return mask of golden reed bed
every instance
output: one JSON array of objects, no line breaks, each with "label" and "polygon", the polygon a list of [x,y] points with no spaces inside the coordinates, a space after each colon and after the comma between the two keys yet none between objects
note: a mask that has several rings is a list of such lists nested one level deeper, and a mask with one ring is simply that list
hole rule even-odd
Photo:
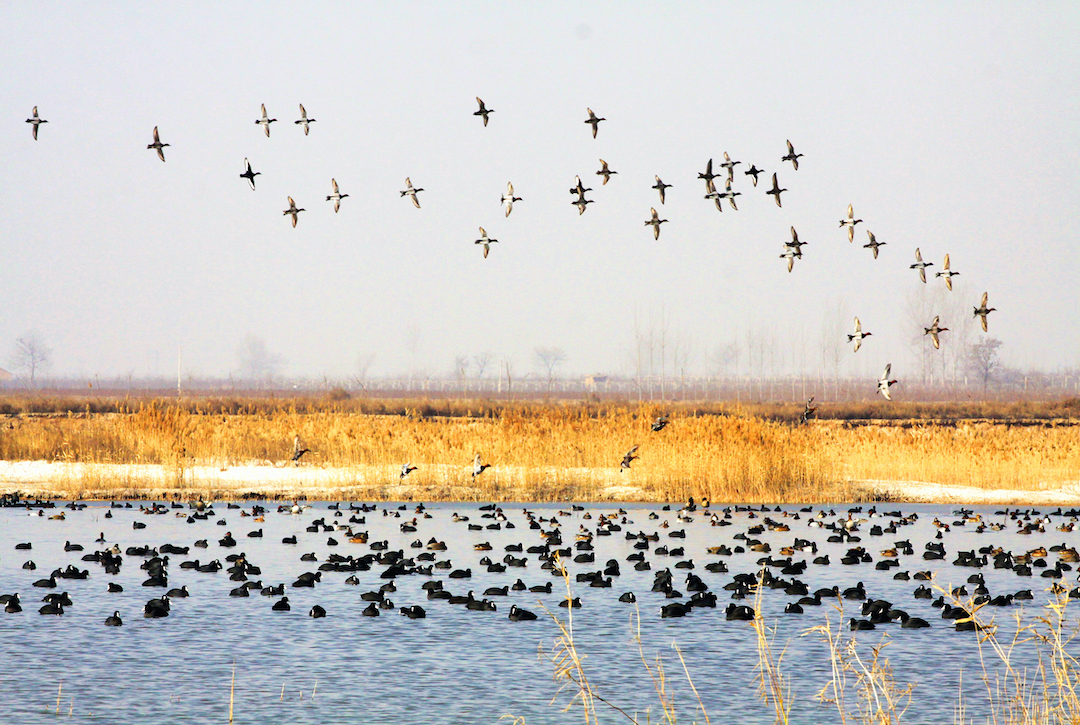
[{"label": "golden reed bed", "polygon": [[[809,425],[797,425],[799,408],[594,403],[504,404],[475,401],[271,401],[155,401],[111,403],[112,412],[12,414],[0,420],[0,462],[43,461],[74,465],[51,467],[50,480],[34,486],[0,472],[0,490],[43,491],[65,497],[238,495],[242,493],[333,498],[413,498],[421,500],[684,500],[691,495],[716,501],[779,502],[848,500],[866,496],[863,481],[913,481],[1024,491],[1064,488],[1080,479],[1080,428],[1071,417],[1048,418],[1039,413],[1072,411],[1057,404],[999,411],[1005,420],[988,419],[993,406],[947,407],[911,406],[909,419],[846,419],[850,409],[824,407]],[[311,451],[297,469],[289,462],[296,434]],[[472,481],[472,459],[478,453],[494,467]],[[621,458],[633,444],[641,447],[630,471],[619,472]],[[670,414],[670,425],[653,433],[649,424],[661,413]],[[397,476],[404,461],[420,467],[403,484]],[[875,406],[861,405],[858,412],[876,414]],[[966,412],[979,418],[957,418]]]}]

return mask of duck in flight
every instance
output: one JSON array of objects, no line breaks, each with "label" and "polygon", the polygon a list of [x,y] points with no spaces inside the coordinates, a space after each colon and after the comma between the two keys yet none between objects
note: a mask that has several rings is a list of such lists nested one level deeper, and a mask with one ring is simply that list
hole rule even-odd
[{"label": "duck in flight", "polygon": [[660,232],[660,225],[668,221],[665,219],[659,219],[658,214],[655,208],[651,208],[651,219],[645,222],[645,226],[652,226],[654,233],[654,239],[658,240]]},{"label": "duck in flight", "polygon": [[781,161],[791,161],[795,170],[798,171],[798,158],[802,157],[802,154],[796,154],[790,140],[787,140],[788,154],[782,157]]},{"label": "duck in flight", "polygon": [[847,218],[840,220],[840,228],[847,228],[849,243],[853,242],[854,228],[856,225],[864,220],[854,218],[853,205],[850,203],[847,211]]},{"label": "duck in flight", "polygon": [[921,281],[925,284],[926,282],[926,273],[925,271],[926,267],[933,266],[933,263],[923,262],[920,248],[916,248],[916,263],[909,266],[909,268],[918,270]]},{"label": "duck in flight", "polygon": [[870,240],[868,244],[863,245],[863,247],[872,249],[874,259],[878,259],[878,248],[885,245],[887,243],[878,242],[874,234],[867,229],[868,236]]},{"label": "duck in flight", "polygon": [[584,197],[584,193],[593,189],[589,188],[584,188],[579,176],[575,176],[576,185],[570,189],[570,194],[577,194],[581,197]]},{"label": "duck in flight", "polygon": [[931,337],[935,349],[940,349],[939,335],[941,332],[948,331],[950,328],[939,327],[939,316],[935,316],[935,317],[930,328],[924,328],[924,336],[928,333]]},{"label": "duck in flight", "polygon": [[589,118],[583,122],[592,126],[592,136],[595,140],[597,136],[598,126],[601,121],[605,121],[607,119],[602,117],[597,117],[591,108],[587,108]]},{"label": "duck in flight", "polygon": [[787,264],[788,272],[792,273],[795,258],[801,256],[796,249],[786,245],[784,253],[780,255],[780,259],[787,259]]},{"label": "duck in flight", "polygon": [[[301,118],[293,123],[301,126],[302,125],[304,129],[305,136],[307,136],[309,132],[309,124],[317,121],[316,119],[307,117],[306,109],[304,108],[303,104],[299,104],[301,114]],[[266,128],[267,130],[267,135],[269,135],[269,128],[267,124]],[[263,111],[265,119],[265,106]]]},{"label": "duck in flight", "polygon": [[949,254],[946,254],[944,260],[943,271],[937,272],[934,277],[940,278],[944,278],[945,284],[949,291],[952,291],[953,287],[951,279],[954,276],[959,276],[960,273],[952,271],[950,268],[950,259]]},{"label": "duck in flight", "polygon": [[804,424],[808,422],[814,415],[816,413],[817,407],[813,406],[814,396],[812,396],[806,401],[803,413],[800,416],[800,423]]},{"label": "duck in flight", "polygon": [[665,202],[665,192],[666,188],[671,188],[673,185],[666,184],[662,181],[658,175],[655,175],[656,184],[651,187],[658,190],[661,202],[663,205]]},{"label": "duck in flight", "polygon": [[156,125],[153,130],[153,143],[147,146],[147,149],[152,149],[156,150],[158,156],[162,162],[166,162],[164,157],[163,148],[171,145],[160,141],[158,128]]},{"label": "duck in flight", "polygon": [[609,180],[611,175],[617,174],[618,172],[610,170],[608,164],[604,159],[600,159],[601,165],[602,163],[602,168],[595,173],[604,177],[603,185],[607,184]]},{"label": "duck in flight", "polygon": [[26,119],[26,123],[32,124],[32,134],[34,141],[38,140],[38,133],[40,124],[46,123],[49,121],[39,118],[38,107],[34,105],[31,118]]},{"label": "duck in flight", "polygon": [[847,335],[848,341],[849,343],[854,341],[854,352],[857,353],[860,348],[864,338],[873,335],[869,332],[863,332],[860,319],[857,317],[854,318],[854,334]]},{"label": "duck in flight", "polygon": [[716,191],[715,190],[712,180],[720,175],[718,175],[713,173],[712,169],[713,163],[713,159],[710,158],[704,173],[699,173],[697,178],[705,180],[708,192]]},{"label": "duck in flight", "polygon": [[508,182],[506,194],[501,197],[501,201],[504,207],[506,217],[510,216],[513,206],[513,202],[523,200],[519,197],[514,196],[514,190],[511,182]]},{"label": "duck in flight", "polygon": [[783,189],[779,188],[777,180],[777,175],[775,172],[772,176],[772,189],[771,189],[765,193],[773,196],[778,207],[782,207],[780,194],[788,189]]},{"label": "duck in flight", "polygon": [[727,170],[729,183],[734,180],[734,167],[742,163],[739,161],[732,161],[728,153],[725,150],[724,155],[725,161],[720,165]]},{"label": "duck in flight", "polygon": [[332,183],[333,193],[326,197],[326,201],[334,201],[334,210],[336,214],[339,211],[341,199],[349,197],[349,195],[340,193],[338,184],[335,179],[332,178]]},{"label": "duck in flight", "polygon": [[290,209],[284,210],[283,215],[292,215],[292,223],[293,229],[297,227],[298,213],[306,210],[303,208],[297,208],[292,196],[287,197],[290,205]]},{"label": "duck in flight", "polygon": [[639,447],[638,445],[634,445],[624,456],[620,464],[620,472],[630,469],[632,461],[639,458],[639,456],[635,455]]},{"label": "duck in flight", "polygon": [[726,189],[724,193],[719,196],[727,198],[733,210],[738,211],[736,204],[735,197],[742,194],[739,192],[732,191],[732,179],[729,177],[726,181]]},{"label": "duck in flight", "polygon": [[890,380],[891,368],[891,363],[888,363],[885,368],[882,376],[878,381],[877,390],[886,400],[891,401],[890,387],[898,382],[898,381],[894,379]]},{"label": "duck in flight", "polygon": [[254,177],[261,174],[261,172],[253,172],[249,159],[245,158],[246,171],[239,176],[247,180],[252,190],[255,190],[255,181]]},{"label": "duck in flight", "polygon": [[758,169],[753,163],[748,170],[744,172],[744,175],[752,177],[753,186],[756,187],[758,182],[758,175],[765,172],[762,171],[764,170]]},{"label": "duck in flight", "polygon": [[483,227],[478,227],[481,234],[481,239],[475,240],[474,244],[483,244],[483,255],[485,259],[487,258],[490,250],[490,244],[499,242],[497,239],[489,238]]},{"label": "duck in flight", "polygon": [[270,137],[270,123],[277,122],[276,118],[272,119],[268,117],[265,104],[261,104],[262,115],[261,118],[256,120],[255,123],[263,126],[266,136]]},{"label": "duck in flight", "polygon": [[473,480],[487,469],[491,467],[491,464],[482,463],[480,454],[476,454],[474,461],[472,476]]},{"label": "duck in flight", "polygon": [[486,108],[484,101],[477,97],[476,100],[479,105],[479,110],[473,113],[473,115],[482,117],[484,126],[488,126],[489,114],[494,113],[494,109],[490,109]]},{"label": "duck in flight", "polygon": [[792,248],[795,252],[795,256],[801,259],[802,255],[801,250],[801,246],[808,244],[799,240],[796,229],[792,226],[790,230],[792,238],[792,242],[785,242],[785,247]]},{"label": "duck in flight", "polygon": [[404,190],[400,191],[400,195],[404,198],[407,194],[410,197],[413,204],[417,209],[421,208],[417,195],[420,192],[425,190],[422,188],[414,188],[409,177],[406,178],[407,188]]},{"label": "duck in flight", "polygon": [[980,307],[974,308],[974,316],[977,316],[981,318],[981,324],[983,332],[988,332],[987,317],[989,313],[995,311],[997,308],[988,308],[988,293],[984,292],[981,299],[981,303]]},{"label": "duck in flight", "polygon": [[571,203],[579,208],[579,216],[585,212],[588,203],[593,203],[593,200],[585,199],[582,194],[578,199]]},{"label": "duck in flight", "polygon": [[411,463],[404,463],[401,468],[400,479],[404,479],[413,471],[418,470],[416,466],[411,465]]}]

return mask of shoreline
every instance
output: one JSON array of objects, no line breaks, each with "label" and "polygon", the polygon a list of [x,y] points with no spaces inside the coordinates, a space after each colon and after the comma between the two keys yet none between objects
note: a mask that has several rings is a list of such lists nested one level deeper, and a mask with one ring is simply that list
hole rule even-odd
[{"label": "shoreline", "polygon": [[[461,466],[428,465],[402,482],[398,465],[336,467],[313,465],[292,466],[259,461],[242,465],[202,465],[179,468],[157,464],[122,464],[36,461],[0,461],[0,493],[18,493],[30,498],[96,500],[125,499],[260,499],[440,501],[557,501],[643,503],[670,502],[615,469],[552,469],[551,478],[563,482],[549,489],[536,490],[512,485],[500,486],[498,470],[482,487],[473,486],[469,472]],[[836,484],[834,501],[908,503],[1059,505],[1080,505],[1080,480],[1037,490],[979,488],[922,481],[877,479],[844,481]],[[520,480],[519,471],[504,466],[506,481]],[[776,503],[767,499],[739,503]],[[578,479],[581,485],[564,483]],[[821,503],[807,498],[806,503]]]}]

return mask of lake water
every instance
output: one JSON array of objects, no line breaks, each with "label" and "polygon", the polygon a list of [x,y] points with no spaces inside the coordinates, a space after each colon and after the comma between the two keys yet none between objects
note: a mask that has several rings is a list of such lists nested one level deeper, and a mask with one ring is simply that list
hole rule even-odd
[{"label": "lake water", "polygon": [[[189,524],[184,516],[147,514],[100,504],[67,513],[64,522],[29,516],[23,509],[0,509],[0,593],[20,592],[24,612],[0,615],[0,712],[13,724],[54,722],[60,683],[59,712],[73,721],[131,723],[226,723],[229,715],[230,681],[235,663],[235,723],[496,723],[503,717],[524,717],[527,724],[580,722],[580,709],[563,713],[570,694],[559,692],[549,663],[538,658],[538,646],[550,646],[559,633],[542,606],[565,617],[563,580],[540,568],[537,556],[526,554],[528,566],[490,574],[479,559],[501,560],[508,544],[541,544],[519,505],[501,505],[513,529],[473,531],[451,517],[455,512],[487,527],[476,504],[431,504],[416,533],[399,531],[415,504],[395,518],[376,512],[335,514],[324,502],[298,515],[279,514],[269,502],[263,524],[219,503],[210,519]],[[732,513],[732,526],[715,527],[698,511],[686,525],[658,506],[624,505],[627,521],[619,532],[593,538],[596,563],[566,564],[570,574],[601,570],[608,559],[619,560],[621,572],[610,589],[571,582],[584,606],[574,611],[574,627],[588,676],[602,695],[644,722],[647,709],[654,721],[661,715],[657,695],[634,642],[633,605],[617,601],[623,591],[637,594],[641,643],[650,662],[661,654],[681,721],[704,721],[671,644],[680,646],[712,722],[772,722],[771,710],[755,697],[756,641],[750,623],[724,619],[731,592],[722,590],[736,572],[756,573],[761,552],[707,555],[708,546],[744,544],[733,536],[782,513]],[[954,522],[953,506],[885,505],[878,509],[919,513],[917,523],[880,537],[867,535],[875,519],[860,526],[860,543],[826,543],[828,532],[807,526],[811,514],[788,520],[790,532],[766,531],[754,537],[771,545],[774,558],[797,537],[815,541],[832,564],[811,566],[797,578],[814,588],[865,583],[867,594],[930,621],[930,630],[907,630],[891,623],[856,635],[863,654],[883,640],[897,681],[916,684],[909,722],[953,722],[962,673],[969,717],[984,718],[985,698],[975,633],[956,632],[929,600],[912,598],[919,581],[894,581],[894,570],[876,571],[873,564],[843,566],[839,560],[851,546],[864,546],[874,559],[897,540],[911,540],[915,555],[899,557],[901,571],[933,570],[941,584],[959,585],[981,571],[992,596],[1031,588],[1036,601],[1026,603],[1025,618],[1042,611],[1052,579],[1019,577],[1013,571],[953,566],[954,553],[994,544],[1017,553],[1054,544],[1076,545],[1076,534],[1053,529],[1067,518],[1056,515],[1045,533],[1017,536],[1013,522],[1006,531],[977,533],[972,523],[943,534],[945,560],[923,561],[924,544],[935,539],[934,518]],[[327,572],[313,589],[287,586],[302,572],[314,572],[330,553],[359,556],[371,552],[369,545],[349,543],[343,532],[307,532],[312,520],[346,523],[351,514],[367,520],[353,527],[414,557],[413,541],[445,540],[450,550],[436,554],[459,568],[472,568],[472,579],[450,579],[447,570],[396,578],[397,591],[387,595],[396,606],[422,605],[428,618],[413,620],[387,609],[377,618],[363,617],[361,595],[386,583],[380,565],[355,573],[359,586],[344,584],[351,573]],[[776,629],[777,650],[786,645],[783,667],[792,690],[792,723],[840,722],[835,709],[812,699],[830,675],[829,658],[820,638],[802,632],[840,614],[830,606],[808,607],[803,615],[783,614],[784,605],[799,598],[771,588],[763,592],[763,615]],[[189,545],[208,538],[210,547],[170,556],[168,587],[188,586],[191,597],[173,600],[169,618],[145,619],[142,605],[166,590],[143,586],[142,557],[125,555],[121,573],[109,576],[98,563],[80,561],[82,555],[106,545],[93,543],[99,533],[120,546]],[[178,566],[187,559],[208,561],[242,551],[263,573],[250,579],[285,585],[292,611],[271,611],[275,597],[230,598],[235,583],[225,571],[202,573]],[[717,609],[696,608],[685,618],[661,619],[660,606],[674,600],[650,591],[655,570],[670,567],[683,594],[686,572],[673,566],[686,558],[719,599]],[[517,591],[494,599],[499,611],[474,611],[427,597],[420,584],[438,578],[456,595],[514,583],[520,577],[529,586],[553,582],[552,595]],[[580,524],[595,531],[598,514],[615,512],[613,505],[593,505],[560,518],[565,546],[573,546]],[[635,571],[626,531],[661,534],[644,554],[653,571]],[[56,590],[31,587],[33,582],[68,564],[91,571],[88,580],[59,580]],[[67,590],[75,603],[60,617],[38,615],[43,595]],[[538,621],[508,621],[512,603],[538,613]],[[547,519],[570,507],[529,504],[528,509]],[[679,559],[655,553],[660,545],[686,548]],[[705,563],[725,560],[731,573],[707,573]],[[1018,606],[995,609],[996,620],[1005,625]],[[229,550],[216,542],[230,530],[239,545]],[[859,602],[847,602],[842,622],[859,615]],[[1004,521],[991,507],[975,508],[988,521]],[[311,619],[307,613],[316,603],[328,611],[325,619]],[[104,620],[118,609],[124,626],[105,627]],[[601,722],[626,721],[621,715],[601,709]],[[84,545],[86,552],[65,552],[65,540]],[[1076,571],[1067,571],[1061,583],[1075,588]],[[1023,650],[1019,661],[1034,662],[1035,650]],[[846,517],[848,505],[834,505],[835,518]],[[107,592],[108,581],[123,585],[123,593]],[[492,552],[474,551],[479,542],[491,542]],[[31,551],[14,550],[18,542],[33,542]],[[35,572],[21,568],[29,558],[38,564]],[[298,545],[282,544],[285,536],[297,536]],[[686,539],[668,538],[685,528]],[[312,551],[318,562],[299,560]],[[263,539],[245,536],[262,528]],[[796,562],[814,556],[796,552]]]}]

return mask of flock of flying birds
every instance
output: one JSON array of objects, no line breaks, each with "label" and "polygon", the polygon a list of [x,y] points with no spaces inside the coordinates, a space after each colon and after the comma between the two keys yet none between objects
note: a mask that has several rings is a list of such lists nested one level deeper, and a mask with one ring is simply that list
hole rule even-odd
[{"label": "flock of flying birds", "polygon": [[[742,192],[734,191],[735,169],[742,161],[733,161],[725,150],[722,166],[726,173],[725,190],[718,192],[715,180],[725,175],[713,173],[713,160],[709,159],[704,172],[697,177],[705,182],[705,199],[713,201],[717,209],[722,212],[725,198],[733,210],[738,211],[736,199]],[[784,242],[784,251],[779,258],[786,259],[788,272],[793,272],[795,259],[802,259],[802,249],[807,243],[799,240],[797,230],[791,226],[791,242]],[[571,202],[582,215],[593,200],[586,198],[586,193],[591,191],[577,175],[570,193],[578,198]],[[849,243],[853,243],[855,226],[864,221],[855,217],[853,205],[849,204],[846,217],[839,221],[841,230],[846,228]],[[847,336],[856,353],[872,332],[864,332],[859,317],[854,317],[854,333]],[[940,325],[940,316],[935,316],[930,326],[924,328],[924,335],[930,335],[935,349],[940,349],[940,334],[950,329]],[[982,331],[988,332],[987,316],[997,308],[988,307],[988,293],[984,292],[979,306],[974,308],[974,316],[981,318]],[[953,291],[952,277],[960,275],[951,269],[950,256],[946,253],[941,271],[935,273],[935,278],[942,278],[948,290]],[[891,363],[886,366],[877,388],[884,398],[891,401],[890,387],[898,381],[890,380]],[[511,214],[514,202],[523,200],[516,196],[512,183],[508,182],[506,193],[500,198],[506,217]],[[421,208],[418,194],[425,189],[412,186],[411,178],[406,177],[406,188],[400,191],[401,198],[408,197],[417,209]],[[660,218],[654,206],[644,226],[652,226],[654,239],[659,240],[661,225],[669,220]],[[915,249],[916,262],[909,267],[917,270],[921,281],[927,283],[926,268],[934,265],[924,261],[919,247]],[[325,200],[333,202],[335,213],[339,211],[342,200],[350,195],[341,193],[336,179],[331,179],[332,192]],[[165,161],[164,148],[171,144],[161,142],[158,127],[153,128],[153,142],[146,147],[154,150],[161,161]],[[780,163],[791,162],[794,171],[798,171],[800,155],[788,139],[786,154],[780,158]],[[484,259],[489,256],[491,245],[498,242],[480,226],[480,238],[473,243],[482,246]],[[608,119],[596,115],[592,108],[587,108],[588,118],[583,122],[591,127],[592,138],[597,138],[599,125]],[[772,186],[765,193],[772,196],[777,206],[782,207],[781,194],[788,189],[779,187],[777,172],[772,173]],[[41,118],[36,105],[26,123],[31,124],[34,141],[38,139],[40,125],[49,121]],[[297,206],[293,198],[288,196],[289,207],[282,214],[291,218],[293,228],[297,226],[299,214],[307,209]],[[484,127],[488,126],[490,114],[496,112],[477,96],[478,110],[472,114],[481,117]],[[300,103],[300,118],[293,123],[302,126],[306,137],[316,119],[308,117],[305,107]],[[270,125],[279,119],[270,118],[263,103],[260,118],[254,120],[270,138]],[[255,190],[255,178],[262,173],[253,171],[250,161],[244,158],[245,172],[239,175]],[[617,171],[611,169],[607,161],[600,159],[601,168],[594,173],[603,178],[602,185],[606,185]],[[878,241],[872,231],[866,230],[870,241],[863,246],[872,250],[874,259],[878,258],[880,247],[887,243]],[[658,191],[661,205],[666,203],[666,190],[673,187],[655,175],[656,184],[650,187]],[[742,174],[751,178],[753,187],[757,188],[759,175],[766,172],[752,164]],[[807,401],[803,419],[808,419],[814,412],[812,397]]]}]

